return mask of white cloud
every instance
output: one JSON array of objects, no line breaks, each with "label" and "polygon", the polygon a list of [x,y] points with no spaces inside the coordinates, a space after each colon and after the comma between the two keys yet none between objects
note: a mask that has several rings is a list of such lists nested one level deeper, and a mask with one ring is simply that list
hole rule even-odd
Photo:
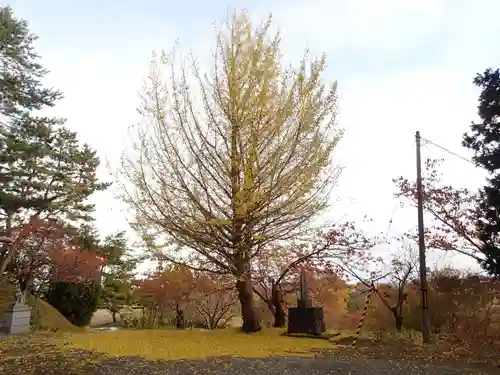
[{"label": "white cloud", "polygon": [[[367,59],[386,55],[396,57],[413,48],[423,56],[434,47],[442,50],[441,60],[430,66],[409,61],[395,69],[374,74],[361,70],[346,77],[336,75],[336,71],[328,70],[326,79],[339,79],[341,94],[339,122],[348,131],[339,149],[339,156],[347,167],[338,190],[345,203],[331,209],[340,211],[349,210],[352,217],[358,218],[366,214],[374,218],[373,227],[375,232],[385,230],[394,207],[392,178],[401,174],[414,176],[414,132],[419,129],[423,136],[461,153],[460,138],[475,115],[477,91],[471,83],[474,74],[490,65],[500,65],[500,55],[495,45],[500,29],[497,17],[500,4],[492,1],[472,2],[461,0],[380,0],[376,2],[356,0],[275,2],[270,9],[248,7],[260,19],[271,10],[275,21],[282,31],[285,59],[297,61],[306,45],[315,53],[324,52],[339,66],[349,66],[351,56],[339,54],[348,50],[356,50]],[[136,121],[137,94],[142,77],[146,74],[151,50],[160,47],[171,48],[176,35],[184,34],[184,30],[160,30],[159,25],[144,23],[139,27],[151,29],[142,33],[144,39],[110,46],[110,51],[78,50],[78,40],[69,52],[45,41],[41,53],[46,56],[45,63],[51,70],[50,83],[64,91],[66,99],[53,110],[68,118],[68,124],[97,149],[102,157],[117,161],[127,126]],[[120,213],[122,205],[112,199],[111,193],[103,193],[94,199],[98,208],[98,222],[104,233],[125,226],[125,221]],[[460,160],[433,149],[433,156],[446,156],[445,177],[456,184],[477,187],[483,175]],[[192,31],[197,36],[189,40],[197,56],[204,60],[204,55],[213,45],[213,25],[208,22],[197,26]],[[398,222],[393,225],[394,232],[406,230],[415,221],[413,211],[398,210]],[[226,9],[220,9],[220,18],[224,17]],[[349,197],[356,199],[354,204],[349,203]],[[186,28],[194,27],[187,21]]]},{"label": "white cloud", "polygon": [[[415,179],[415,131],[420,130],[422,136],[463,155],[468,155],[460,146],[462,134],[467,130],[471,120],[475,118],[477,91],[472,84],[469,72],[454,68],[452,64],[417,70],[407,70],[371,77],[362,75],[345,83],[342,94],[340,123],[346,128],[346,135],[338,151],[347,166],[339,187],[339,194],[355,197],[356,203],[351,207],[350,214],[356,219],[366,214],[374,219],[369,228],[375,233],[386,232],[389,220],[393,219],[390,232],[397,236],[416,225],[416,210],[408,206],[400,208],[393,198],[394,188],[392,178],[402,175]],[[469,164],[438,149],[429,146],[422,148],[422,158],[444,158],[443,177],[446,182],[460,187],[477,188],[483,181],[484,173]],[[429,252],[429,265],[453,265],[466,268],[478,269],[477,264],[469,258],[449,253]],[[389,248],[381,248],[376,252],[382,256],[388,256]]]},{"label": "white cloud", "polygon": [[444,9],[443,2],[437,0],[411,1],[384,0],[375,2],[359,0],[343,0],[337,1],[320,0],[316,1],[304,1],[275,9],[274,14],[283,31],[285,37],[291,37],[293,43],[304,38],[308,39],[310,43],[329,50],[340,47],[359,48],[370,50],[375,49],[388,53],[394,52],[408,44],[415,43],[428,36],[439,26],[439,22]]},{"label": "white cloud", "polygon": [[[336,77],[334,71],[327,72],[331,79],[339,78],[341,94],[339,123],[348,130],[338,152],[346,167],[337,191],[339,195],[355,197],[355,203],[338,207],[342,212],[348,207],[350,216],[357,219],[367,214],[374,219],[370,229],[374,232],[385,232],[395,207],[392,178],[400,175],[415,176],[415,131],[419,129],[422,135],[463,155],[468,153],[460,147],[461,136],[475,117],[478,91],[471,83],[474,74],[488,66],[500,64],[500,55],[495,47],[499,29],[494,10],[500,7],[495,3],[486,1],[481,3],[438,1],[383,1],[374,3],[363,1],[336,2],[311,1],[300,3],[286,9],[275,9],[274,14],[282,29],[287,53],[297,57],[306,43],[316,53],[324,51],[337,64],[343,57],[337,53],[348,50],[363,50],[366,58],[379,58],[381,54],[391,54],[396,57],[408,49],[422,47],[418,54],[424,55],[437,47],[442,58],[433,65],[405,66],[404,62],[393,70],[374,75],[363,71],[348,77]],[[484,174],[461,160],[429,146],[422,150],[423,157],[445,157],[444,179],[450,183],[475,189],[482,183]],[[416,224],[416,214],[413,209],[397,207],[391,232],[399,234]],[[450,264],[478,268],[470,259],[451,254],[431,253],[429,263]],[[387,249],[380,249],[381,253],[387,254]],[[332,215],[338,214],[333,206]]]}]

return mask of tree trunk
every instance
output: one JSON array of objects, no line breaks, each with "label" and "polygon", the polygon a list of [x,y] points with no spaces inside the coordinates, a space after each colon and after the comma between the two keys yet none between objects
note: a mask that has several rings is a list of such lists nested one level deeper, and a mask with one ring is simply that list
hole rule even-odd
[{"label": "tree trunk", "polygon": [[279,306],[276,306],[274,317],[274,327],[277,328],[284,328],[286,325],[285,313],[281,304],[277,305]]},{"label": "tree trunk", "polygon": [[163,304],[160,304],[160,311],[159,315],[160,313],[159,320],[161,325],[165,325],[164,312],[164,308]]},{"label": "tree trunk", "polygon": [[116,313],[115,311],[112,311],[112,317],[113,323],[116,323],[117,322]]},{"label": "tree trunk", "polygon": [[395,318],[397,319],[395,321],[396,327],[396,329],[399,331],[401,331],[403,326],[403,317],[399,316]]},{"label": "tree trunk", "polygon": [[273,283],[272,288],[272,303],[274,307],[274,328],[284,328],[286,324],[285,317],[285,313],[283,307],[283,300],[281,292],[278,286]]},{"label": "tree trunk", "polygon": [[238,298],[241,305],[242,321],[243,319],[242,331],[246,333],[257,332],[261,330],[260,324],[255,313],[253,299],[253,292],[251,282],[251,280],[248,276],[246,279],[240,280],[236,282],[236,287],[238,291]]},{"label": "tree trunk", "polygon": [[395,307],[391,308],[391,311],[395,320],[395,324],[396,330],[401,331],[403,326],[403,316],[401,312],[400,314],[398,307]]},{"label": "tree trunk", "polygon": [[176,328],[181,329],[185,328],[184,316],[184,312],[183,311],[180,307],[179,304],[176,304]]}]

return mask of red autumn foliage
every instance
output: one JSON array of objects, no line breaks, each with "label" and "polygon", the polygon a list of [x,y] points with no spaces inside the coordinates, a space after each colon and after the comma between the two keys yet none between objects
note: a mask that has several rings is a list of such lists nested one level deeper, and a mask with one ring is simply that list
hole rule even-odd
[{"label": "red autumn foliage", "polygon": [[[403,252],[394,256],[391,261],[390,272],[385,276],[390,279],[389,283],[383,281],[382,283],[375,281],[371,284],[363,280],[362,282],[368,290],[373,287],[374,299],[371,304],[377,306],[387,309],[390,314],[395,325],[396,330],[401,331],[403,328],[403,324],[405,316],[405,306],[408,301],[408,297],[411,289],[412,295],[416,296],[417,289],[414,285],[410,285],[414,279],[416,268],[416,256],[410,246],[406,249],[403,249]],[[382,315],[387,316],[384,312]]]},{"label": "red autumn foliage", "polygon": [[280,327],[285,325],[284,321],[287,305],[287,295],[298,290],[298,275],[301,269],[305,269],[311,274],[315,273],[334,274],[342,277],[347,269],[351,271],[359,269],[364,270],[368,261],[374,261],[369,250],[374,246],[377,240],[368,238],[351,222],[337,223],[337,224],[325,231],[321,230],[314,233],[307,238],[283,246],[279,245],[262,250],[254,263],[255,284],[253,290],[264,302],[275,317],[275,326]]},{"label": "red autumn foliage", "polygon": [[348,311],[343,317],[341,321],[342,329],[351,330],[355,330],[357,327],[361,319],[362,315],[362,311],[358,310],[354,311]]},{"label": "red autumn foliage", "polygon": [[181,329],[184,325],[184,310],[186,306],[190,301],[192,293],[196,287],[196,283],[193,274],[187,267],[179,266],[173,266],[166,270],[153,272],[144,279],[134,281],[136,287],[134,293],[139,299],[141,304],[161,313],[167,309],[175,309],[176,313],[176,326]]},{"label": "red autumn foliage", "polygon": [[[442,160],[432,159],[426,159],[422,182],[423,186],[423,204],[425,212],[429,215],[430,221],[426,221],[425,236],[427,248],[449,251],[454,251],[471,257],[479,261],[483,259],[481,251],[481,245],[478,240],[475,225],[475,211],[478,206],[478,195],[467,189],[456,188],[450,185],[443,184],[438,168]],[[394,181],[398,189],[396,196],[410,202],[416,207],[417,197],[416,181],[403,177],[397,177]],[[406,234],[410,238],[416,240],[417,236],[416,230]]]},{"label": "red autumn foliage", "polygon": [[[472,342],[493,343],[498,342],[500,335],[500,283],[494,279],[449,268],[432,271],[429,276],[429,287],[428,294],[430,321],[430,327],[433,334],[449,335],[464,342]],[[397,303],[398,288],[392,283],[381,283],[377,286],[378,292],[384,297],[380,299],[376,293],[372,295],[365,321],[363,326],[364,330],[388,331],[394,328],[394,317],[383,298],[389,303]],[[404,316],[402,327],[408,330],[420,330],[421,321],[420,292],[418,281],[409,281],[403,291],[406,295],[403,306]],[[344,322],[346,327],[353,328],[358,324],[365,304],[366,293],[359,293],[363,290],[359,288],[351,295],[350,309]]]},{"label": "red autumn foliage", "polygon": [[429,288],[429,305],[433,307],[431,311],[431,326],[434,332],[438,333],[442,332],[453,333],[469,340],[475,337],[483,340],[500,338],[500,305],[498,297],[500,293],[500,283],[482,275],[468,274],[449,268],[433,272],[430,279]]},{"label": "red autumn foliage", "polygon": [[14,241],[11,245],[12,257],[8,269],[10,276],[16,279],[20,282],[22,290],[28,290],[34,283],[39,286],[51,281],[74,282],[82,282],[100,278],[105,259],[92,252],[78,249],[74,244],[73,240],[59,223],[55,220],[43,219],[35,216],[25,223],[12,229]]},{"label": "red autumn foliage", "polygon": [[203,318],[206,323],[207,328],[210,329],[220,326],[225,326],[228,321],[233,317],[232,313],[232,309],[237,300],[237,294],[234,286],[235,282],[232,278],[225,275],[221,275],[202,273],[197,275],[196,280],[196,288],[192,297],[192,301],[198,314]]},{"label": "red autumn foliage", "polygon": [[73,246],[69,247],[62,247],[58,249],[55,248],[51,250],[50,254],[53,270],[52,281],[77,282],[83,282],[89,280],[99,279],[102,274],[102,267],[106,264],[106,260],[103,258],[90,251],[79,250]]},{"label": "red autumn foliage", "polygon": [[181,266],[176,266],[163,271],[156,271],[149,274],[145,278],[134,282],[136,287],[135,294],[141,299],[145,305],[156,306],[160,308],[175,307],[175,305],[183,305],[189,301],[190,296],[196,285],[194,278],[190,270]]},{"label": "red autumn foliage", "polygon": [[205,273],[194,273],[186,267],[175,265],[166,270],[153,272],[144,279],[135,281],[134,293],[141,304],[155,311],[162,317],[164,311],[171,310],[176,311],[176,326],[181,329],[184,325],[184,310],[191,304],[209,329],[225,324],[231,317],[231,310],[237,298],[234,286],[234,280],[230,276]]},{"label": "red autumn foliage", "polygon": [[159,272],[155,272],[146,276],[146,279],[133,280],[133,291],[134,295],[142,305],[149,307],[159,306],[160,308],[164,306],[168,303],[170,303],[169,296],[166,286],[168,282],[166,275]]}]

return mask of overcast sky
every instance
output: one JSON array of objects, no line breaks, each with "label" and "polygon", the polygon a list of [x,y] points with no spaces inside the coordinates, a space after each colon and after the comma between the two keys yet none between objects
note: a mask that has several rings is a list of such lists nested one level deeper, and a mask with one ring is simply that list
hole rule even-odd
[{"label": "overcast sky", "polygon": [[[169,50],[177,39],[201,58],[206,57],[214,41],[213,22],[220,23],[232,9],[247,8],[256,22],[261,21],[270,11],[282,34],[284,59],[297,63],[307,45],[313,54],[327,53],[329,63],[323,79],[338,82],[340,91],[340,125],[346,129],[346,134],[337,152],[338,161],[346,167],[335,194],[339,201],[332,206],[332,217],[347,215],[357,220],[366,214],[374,220],[368,229],[374,233],[387,232],[390,217],[394,219],[389,233],[395,236],[407,230],[417,222],[415,209],[401,208],[393,198],[394,189],[392,178],[400,175],[415,176],[414,133],[419,129],[423,136],[464,156],[469,156],[460,144],[462,134],[475,118],[478,92],[471,82],[475,74],[490,66],[499,68],[500,2],[491,0],[377,0],[312,0],[236,1],[100,0],[74,1],[52,0],[15,0],[9,2],[17,16],[27,19],[33,32],[38,35],[37,50],[43,57],[43,63],[51,72],[46,82],[64,92],[65,97],[52,112],[68,119],[68,126],[79,133],[81,138],[97,149],[102,159],[115,163],[122,150],[127,127],[137,121],[136,110],[141,80],[147,73],[152,51],[164,48]],[[445,179],[454,185],[478,188],[484,175],[469,164],[430,146],[423,149],[423,157],[444,157],[446,161],[443,168]],[[127,227],[122,205],[109,190],[93,198],[97,206],[97,222],[103,234]],[[467,266],[474,264],[462,259],[431,257],[445,263],[453,262]],[[101,171],[102,178],[109,178],[104,164]]]}]

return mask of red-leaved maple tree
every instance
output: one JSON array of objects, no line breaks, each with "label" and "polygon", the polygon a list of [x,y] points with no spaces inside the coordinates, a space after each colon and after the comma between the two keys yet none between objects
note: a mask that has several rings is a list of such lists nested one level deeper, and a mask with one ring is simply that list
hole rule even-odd
[{"label": "red-leaved maple tree", "polygon": [[[425,169],[422,180],[423,190],[423,207],[430,220],[426,220],[425,235],[426,247],[432,249],[438,249],[446,251],[452,251],[469,256],[479,262],[483,261],[482,247],[477,235],[475,224],[476,217],[475,212],[478,205],[478,197],[476,193],[464,188],[456,188],[442,182],[442,177],[438,170],[439,164],[443,161],[438,159],[426,159],[425,164]],[[416,181],[403,177],[399,177],[394,180],[398,190],[396,197],[401,198],[415,206],[417,202],[417,196]],[[406,235],[413,240],[417,240],[417,233],[415,229]]]},{"label": "red-leaved maple tree", "polygon": [[46,283],[55,281],[77,283],[100,278],[106,261],[104,258],[90,251],[84,251],[75,246],[74,241],[61,224],[54,220],[44,219],[34,216],[26,223],[21,224],[12,229],[13,241],[8,250],[11,255],[9,263],[6,268],[8,277],[18,282],[23,292],[33,291]]},{"label": "red-leaved maple tree", "polygon": [[372,260],[370,250],[376,243],[378,239],[368,237],[351,222],[345,222],[334,225],[326,230],[319,230],[310,237],[305,239],[284,245],[276,245],[262,251],[254,263],[255,282],[253,290],[266,304],[274,316],[274,327],[285,327],[286,295],[293,293],[298,290],[298,274],[302,269],[312,273],[323,273],[327,272],[338,275],[343,276],[345,270],[364,269],[367,263]]},{"label": "red-leaved maple tree", "polygon": [[142,304],[146,305],[161,313],[167,308],[171,308],[175,309],[176,315],[176,324],[177,328],[183,328],[185,324],[184,309],[189,302],[193,291],[196,287],[195,279],[191,271],[186,267],[175,265],[165,270],[149,273],[145,279],[135,281],[136,288],[134,293],[141,300]]},{"label": "red-leaved maple tree", "polygon": [[198,314],[205,320],[207,329],[211,329],[220,326],[225,326],[232,317],[233,319],[232,310],[237,300],[237,294],[234,285],[234,279],[229,275],[221,275],[206,273],[201,273],[196,276],[196,288],[192,296],[192,301]]},{"label": "red-leaved maple tree", "polygon": [[225,324],[231,317],[232,308],[237,299],[233,278],[229,275],[222,275],[203,272],[194,273],[187,267],[176,265],[172,265],[164,269],[147,274],[145,278],[135,281],[134,293],[142,305],[149,308],[153,313],[155,321],[157,315],[163,316],[163,311],[174,310],[176,315],[176,328],[185,328],[185,319],[184,312],[189,304],[203,320],[209,329]]}]

